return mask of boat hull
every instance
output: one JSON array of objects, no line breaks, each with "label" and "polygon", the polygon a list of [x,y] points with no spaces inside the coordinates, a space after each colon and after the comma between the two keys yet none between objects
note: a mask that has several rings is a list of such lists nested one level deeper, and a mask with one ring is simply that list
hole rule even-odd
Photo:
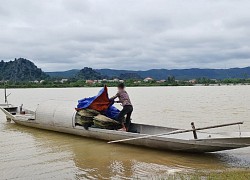
[{"label": "boat hull", "polygon": [[[151,148],[164,150],[185,152],[200,153],[213,152],[240,148],[250,146],[250,137],[232,138],[203,139],[194,140],[194,139],[185,140],[176,138],[171,138],[171,136],[162,136],[160,137],[154,137],[122,142],[125,144],[148,147]],[[122,139],[138,137],[146,135],[146,134],[133,133],[110,130],[95,128],[89,128],[89,130],[85,130],[83,127],[79,126],[72,127],[54,126],[42,124],[39,123],[34,120],[28,120],[26,121],[14,119],[15,123],[25,126],[53,131],[71,134],[89,138],[92,138],[107,141],[112,141]]]}]

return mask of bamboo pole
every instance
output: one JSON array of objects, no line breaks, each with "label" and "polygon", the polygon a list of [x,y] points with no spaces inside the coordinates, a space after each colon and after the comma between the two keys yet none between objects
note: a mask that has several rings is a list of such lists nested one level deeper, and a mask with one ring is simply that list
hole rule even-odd
[{"label": "bamboo pole", "polygon": [[156,134],[152,135],[148,135],[139,137],[123,139],[119,140],[109,141],[108,144],[123,142],[128,141],[140,139],[143,139],[153,137],[161,136],[165,135],[169,135],[183,133],[190,132],[196,130],[194,131],[203,130],[217,128],[228,126],[243,124],[243,122],[234,122],[236,123],[220,124],[222,125],[209,126],[200,128],[184,130],[178,130],[167,133]]},{"label": "bamboo pole", "polygon": [[6,85],[4,83],[4,94],[5,102],[7,105],[7,98]]}]

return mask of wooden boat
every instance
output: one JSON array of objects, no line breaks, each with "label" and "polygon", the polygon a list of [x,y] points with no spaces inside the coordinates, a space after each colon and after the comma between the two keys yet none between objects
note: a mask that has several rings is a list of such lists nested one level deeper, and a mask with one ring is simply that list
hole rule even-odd
[{"label": "wooden boat", "polygon": [[90,127],[87,131],[81,126],[76,125],[75,120],[76,111],[75,110],[75,102],[67,101],[55,101],[50,100],[50,101],[45,102],[38,105],[36,110],[32,111],[24,109],[20,112],[19,107],[15,113],[7,111],[9,110],[1,106],[1,110],[6,114],[7,118],[13,120],[15,123],[26,126],[71,134],[80,136],[108,141],[121,140],[121,139],[134,138],[133,140],[123,141],[121,142],[128,144],[166,150],[188,152],[199,152],[197,153],[211,152],[234,149],[250,146],[250,132],[237,132],[214,134],[196,131],[198,139],[194,139],[193,132],[191,131],[180,133],[175,133],[171,134],[171,132],[177,132],[182,130],[174,128],[164,127],[133,123],[131,126],[132,132],[127,132],[95,128]]},{"label": "wooden boat", "polygon": [[[12,93],[8,94],[7,95],[7,90],[5,86],[4,87],[4,103],[0,104],[0,107],[3,108],[10,113],[14,115],[15,115],[18,110],[18,107],[17,106],[13,106],[13,105],[8,103],[8,98],[7,100],[8,96]],[[7,118],[8,120],[8,117]]]}]

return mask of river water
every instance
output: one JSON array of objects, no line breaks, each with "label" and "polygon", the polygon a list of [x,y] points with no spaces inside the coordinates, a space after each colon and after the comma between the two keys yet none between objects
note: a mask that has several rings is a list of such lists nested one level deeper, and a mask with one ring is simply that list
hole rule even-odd
[{"label": "river water", "polygon": [[[164,177],[165,175],[177,172],[182,172],[200,170],[212,171],[217,170],[246,169],[250,170],[250,148],[201,155],[169,152],[117,144],[110,145],[105,142],[59,133],[29,128],[6,122],[5,117],[1,112],[0,119],[0,179],[106,179],[114,178],[112,179],[147,178]],[[206,87],[202,86],[200,87],[145,87],[127,88],[134,106],[134,111],[132,116],[133,122],[156,125],[180,128],[186,128],[190,129],[190,122],[194,121],[197,127],[240,121],[245,121],[241,127],[241,131],[250,131],[250,86],[226,86]],[[52,99],[60,99],[73,101],[77,102],[78,99],[95,95],[101,88],[66,88],[62,89],[10,89],[7,91],[11,94],[8,100],[10,103],[19,105],[22,104],[28,109],[35,110],[38,103]],[[239,126],[234,126],[213,130],[213,134],[220,131],[239,131]],[[114,95],[117,88],[109,88],[109,94]],[[4,96],[1,90],[0,97]],[[118,104],[117,108],[122,108]]]}]

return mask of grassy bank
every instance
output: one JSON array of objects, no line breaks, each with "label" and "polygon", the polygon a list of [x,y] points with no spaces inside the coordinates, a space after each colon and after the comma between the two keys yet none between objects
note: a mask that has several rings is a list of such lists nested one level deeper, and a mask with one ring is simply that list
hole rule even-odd
[{"label": "grassy bank", "polygon": [[229,170],[221,171],[203,172],[185,173],[177,173],[173,175],[169,175],[168,177],[162,177],[159,179],[177,180],[175,179],[182,180],[187,180],[185,179],[192,180],[249,180],[250,178],[250,169],[245,169],[247,170]]}]

